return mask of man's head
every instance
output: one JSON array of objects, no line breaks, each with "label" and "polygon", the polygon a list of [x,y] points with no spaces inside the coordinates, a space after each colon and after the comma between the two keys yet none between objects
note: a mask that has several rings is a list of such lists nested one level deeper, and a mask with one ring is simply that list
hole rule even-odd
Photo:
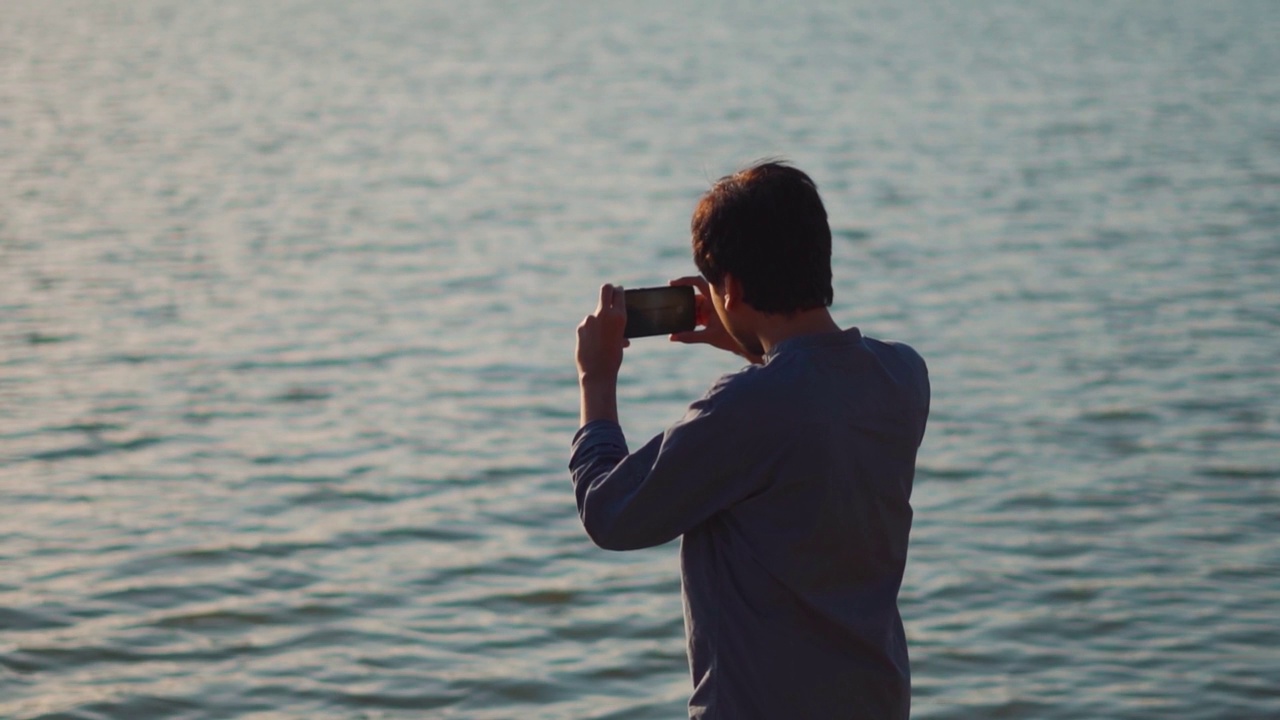
[{"label": "man's head", "polygon": [[701,273],[721,293],[727,276],[732,276],[741,288],[741,300],[761,313],[790,315],[806,310],[829,307],[832,303],[831,238],[826,212],[815,184],[805,173],[781,162],[763,162],[717,181],[698,203],[691,222],[694,261]]}]

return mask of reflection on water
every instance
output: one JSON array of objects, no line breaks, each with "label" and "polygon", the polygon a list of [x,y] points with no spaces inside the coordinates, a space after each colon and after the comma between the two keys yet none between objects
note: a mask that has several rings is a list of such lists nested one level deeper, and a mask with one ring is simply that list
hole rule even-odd
[{"label": "reflection on water", "polygon": [[[931,362],[936,402],[916,484],[917,520],[903,598],[919,718],[1270,718],[1280,706],[1278,488],[1280,189],[1280,10],[1266,3],[1029,6],[991,1],[957,7],[720,5],[436,5],[394,0],[357,4],[63,0],[7,6],[0,38],[0,500],[0,717],[678,718],[689,690],[673,547],[620,555],[592,549],[576,521],[564,466],[576,416],[571,332],[604,280],[651,285],[688,272],[687,213],[710,180],[759,155],[786,154],[819,180],[836,230],[837,317],[917,346]],[[734,360],[650,339],[629,349],[621,388],[624,423],[635,440],[659,430]]]}]

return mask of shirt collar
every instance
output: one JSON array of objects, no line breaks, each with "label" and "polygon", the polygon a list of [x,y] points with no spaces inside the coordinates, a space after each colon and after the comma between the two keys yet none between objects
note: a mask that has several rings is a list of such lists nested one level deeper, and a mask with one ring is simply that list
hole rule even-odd
[{"label": "shirt collar", "polygon": [[812,348],[846,346],[854,345],[860,343],[862,339],[861,331],[856,327],[851,328],[837,332],[808,334],[792,337],[777,344],[765,354],[764,359],[766,363],[783,352],[790,352]]}]

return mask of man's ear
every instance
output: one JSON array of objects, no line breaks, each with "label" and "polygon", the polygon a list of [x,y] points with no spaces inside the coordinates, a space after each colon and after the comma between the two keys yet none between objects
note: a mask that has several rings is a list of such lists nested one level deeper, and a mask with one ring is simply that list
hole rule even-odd
[{"label": "man's ear", "polygon": [[726,272],[722,280],[723,292],[723,304],[726,310],[738,309],[742,300],[742,286],[738,279]]}]

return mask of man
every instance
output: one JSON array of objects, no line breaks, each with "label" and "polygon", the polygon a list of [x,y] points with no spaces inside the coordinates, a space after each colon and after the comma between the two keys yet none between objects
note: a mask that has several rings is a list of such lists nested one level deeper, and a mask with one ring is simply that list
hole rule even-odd
[{"label": "man", "polygon": [[682,585],[689,656],[694,686],[688,709],[692,719],[907,718],[910,692],[908,656],[896,600],[907,555],[912,479],[930,402],[926,364],[910,347],[863,337],[857,328],[842,330],[831,317],[831,232],[814,182],[800,170],[770,161],[721,179],[703,196],[692,217],[693,256],[701,275],[671,282],[697,288],[701,329],[671,336],[677,342],[704,343],[742,355],[753,364],[721,379],[664,433],[630,454],[618,421],[615,386],[626,345],[623,288],[604,285],[597,310],[579,325],[576,356],[579,371],[582,426],[574,438],[570,465],[581,520],[596,545],[619,551],[654,546],[681,536]]}]

